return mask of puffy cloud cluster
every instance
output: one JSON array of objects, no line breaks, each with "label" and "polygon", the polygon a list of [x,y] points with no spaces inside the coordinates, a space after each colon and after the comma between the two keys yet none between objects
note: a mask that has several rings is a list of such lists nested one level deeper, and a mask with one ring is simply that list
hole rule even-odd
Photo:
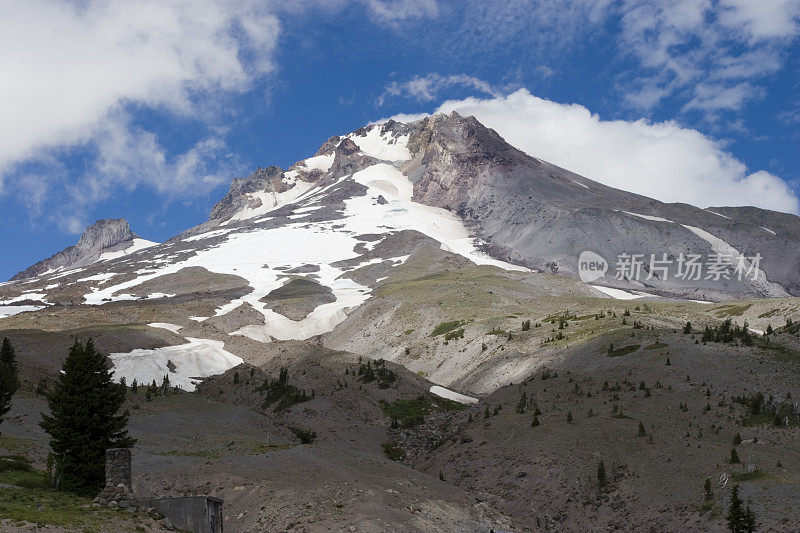
[{"label": "puffy cloud cluster", "polygon": [[[273,56],[279,29],[278,19],[255,1],[213,0],[122,0],[75,2],[59,2],[52,0],[27,0],[4,3],[0,26],[0,72],[4,73],[0,90],[0,134],[0,182],[20,162],[51,157],[54,148],[81,145],[97,150],[99,171],[115,171],[108,165],[120,155],[115,144],[122,137],[139,140],[127,143],[133,157],[142,156],[149,161],[164,155],[153,137],[130,125],[124,110],[142,108],[168,111],[179,116],[194,117],[211,112],[217,96],[249,90],[255,80],[273,71]],[[206,139],[169,163],[182,169],[218,140]],[[140,172],[128,176],[129,184],[141,179],[154,179]],[[175,182],[191,188],[193,180],[184,176]],[[198,172],[196,179],[201,182],[209,176]]]}]

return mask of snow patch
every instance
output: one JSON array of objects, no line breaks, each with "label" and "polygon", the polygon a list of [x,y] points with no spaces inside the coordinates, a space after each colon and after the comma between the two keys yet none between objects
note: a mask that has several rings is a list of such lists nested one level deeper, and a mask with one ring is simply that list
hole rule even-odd
[{"label": "snow patch", "polygon": [[45,308],[46,306],[23,305],[19,306],[9,305],[0,305],[0,318],[3,318],[17,314],[30,311],[34,311]]},{"label": "snow patch", "polygon": [[[392,165],[382,163],[371,166],[352,175],[352,179],[368,188],[367,195],[345,200],[346,209],[344,222],[346,229],[362,234],[375,232],[375,228],[382,228],[386,231],[416,230],[441,243],[442,249],[465,257],[477,265],[490,265],[509,270],[527,271],[529,269],[491,258],[477,249],[475,239],[471,238],[461,219],[456,215],[444,209],[420,204],[412,201],[413,185],[408,178]],[[387,201],[386,205],[377,204],[374,200],[381,194]]]},{"label": "snow patch", "polygon": [[768,228],[761,226],[760,227],[760,228],[773,235],[776,236],[777,234],[776,232]]},{"label": "snow patch", "polygon": [[670,223],[674,223],[673,221],[660,217],[656,216],[644,215],[631,212],[623,211],[623,213],[633,216],[652,221],[666,222]]},{"label": "snow patch", "polygon": [[147,325],[154,328],[166,329],[176,334],[182,327],[182,326],[169,323],[162,323],[156,322],[154,323],[148,323]]},{"label": "snow patch", "polygon": [[620,289],[596,285],[588,285],[591,287],[613,298],[623,300],[629,300],[653,296],[647,293],[635,291],[628,291]]},{"label": "snow patch", "polygon": [[323,172],[327,172],[333,163],[335,155],[332,151],[330,154],[311,157],[299,162],[308,170],[319,170]]},{"label": "snow patch", "polygon": [[[730,256],[737,258],[743,255],[734,247],[725,241],[704,230],[693,226],[682,224],[682,226],[710,244],[713,252],[725,256]],[[751,273],[746,276],[745,280],[764,294],[771,297],[789,297],[790,295],[779,285],[768,281],[763,270],[759,269],[755,269],[755,276]],[[747,258],[743,258],[743,267],[747,273],[753,266]]]},{"label": "snow patch", "polygon": [[478,399],[458,393],[443,387],[436,385],[430,387],[430,392],[435,395],[444,398],[464,404],[474,404],[478,402]]},{"label": "snow patch", "polygon": [[411,154],[407,147],[409,135],[405,135],[397,137],[388,132],[382,135],[380,126],[372,126],[367,131],[366,135],[362,136],[351,134],[349,137],[359,148],[365,155],[373,157],[380,160],[389,161],[406,161],[411,159]]},{"label": "snow patch", "polygon": [[261,204],[259,207],[251,208],[245,208],[238,211],[228,220],[222,224],[228,224],[234,221],[248,219],[260,216],[296,201],[315,186],[315,184],[299,180],[285,180],[289,183],[293,183],[292,187],[285,192],[261,191],[247,194],[247,197],[252,200],[260,200]]},{"label": "snow patch", "polygon": [[160,384],[165,376],[169,376],[170,384],[188,391],[194,391],[197,385],[203,378],[222,373],[242,363],[243,359],[224,350],[224,342],[187,337],[188,343],[179,345],[153,349],[136,349],[128,353],[113,353],[108,356],[114,365],[113,378],[117,382],[124,377],[129,385],[135,378],[140,384],[150,384],[154,379]]},{"label": "snow patch", "polygon": [[160,244],[159,243],[139,238],[134,238],[131,245],[125,249],[111,252],[105,252],[101,254],[97,261],[106,261],[119,258]]},{"label": "snow patch", "polygon": [[716,212],[706,209],[708,212],[717,216],[730,220],[733,220],[729,217]]}]

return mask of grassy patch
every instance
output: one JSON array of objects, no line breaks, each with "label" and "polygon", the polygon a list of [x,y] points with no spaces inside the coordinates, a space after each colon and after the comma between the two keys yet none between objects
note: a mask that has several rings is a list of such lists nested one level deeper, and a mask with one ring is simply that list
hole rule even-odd
[{"label": "grassy patch", "polygon": [[756,469],[750,472],[736,473],[731,476],[733,481],[738,482],[752,481],[766,476],[765,472],[758,469]]},{"label": "grassy patch", "polygon": [[34,470],[27,459],[17,456],[4,456],[0,461],[0,483],[12,484],[20,488],[0,488],[0,517],[9,519],[13,522],[29,522],[41,527],[48,526],[55,526],[86,531],[118,531],[122,529],[122,521],[129,520],[132,524],[136,519],[136,514],[127,511],[104,508],[91,508],[92,498],[53,490],[49,488],[46,472]]},{"label": "grassy patch", "polygon": [[464,324],[462,321],[457,320],[453,321],[443,322],[436,326],[430,335],[432,337],[442,335],[450,332],[460,327]]},{"label": "grassy patch", "polygon": [[669,344],[658,342],[649,345],[644,348],[646,350],[654,350],[658,349],[667,348]]},{"label": "grassy patch", "polygon": [[796,361],[800,360],[800,351],[772,342],[761,342],[758,346],[762,349],[771,352],[774,357],[779,360],[788,362],[789,361]]},{"label": "grassy patch", "polygon": [[616,414],[611,415],[611,418],[615,419],[632,420],[633,420],[633,418],[621,412]]},{"label": "grassy patch", "polygon": [[642,346],[637,344],[638,345],[631,345],[612,350],[608,352],[608,357],[617,357],[626,355],[635,352]]},{"label": "grassy patch", "polygon": [[406,454],[404,450],[398,446],[392,441],[387,441],[381,444],[385,455],[389,459],[395,461],[401,461],[406,458]]},{"label": "grassy patch", "polygon": [[4,436],[0,436],[0,448],[16,454],[25,454],[33,449],[34,446],[31,440]]},{"label": "grassy patch", "polygon": [[740,316],[750,308],[754,304],[745,304],[741,305],[733,304],[729,304],[714,308],[710,311],[714,312],[718,319],[735,316]]},{"label": "grassy patch", "polygon": [[780,309],[773,309],[771,310],[766,312],[759,315],[758,314],[758,318],[770,318],[774,316],[780,312]]},{"label": "grassy patch", "polygon": [[210,459],[219,459],[221,456],[221,452],[214,450],[170,450],[172,451],[160,452],[156,452],[156,455],[180,457],[194,457]]},{"label": "grassy patch", "polygon": [[463,328],[453,331],[449,332],[444,335],[444,341],[448,341],[464,337],[464,330]]},{"label": "grassy patch", "polygon": [[467,406],[457,402],[443,398],[432,398],[429,396],[421,395],[413,399],[398,399],[391,403],[381,401],[380,407],[386,416],[397,422],[400,427],[408,428],[423,424],[426,416],[433,412],[440,412],[466,409]]}]

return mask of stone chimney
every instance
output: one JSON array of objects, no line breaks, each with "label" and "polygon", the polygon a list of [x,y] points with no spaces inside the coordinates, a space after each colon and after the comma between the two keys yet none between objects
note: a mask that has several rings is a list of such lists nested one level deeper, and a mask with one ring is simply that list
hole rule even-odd
[{"label": "stone chimney", "polygon": [[130,490],[131,486],[131,450],[128,448],[112,448],[106,450],[106,487],[116,487],[121,484]]},{"label": "stone chimney", "polygon": [[126,508],[135,506],[134,496],[131,487],[132,480],[131,473],[131,450],[127,448],[113,448],[106,450],[106,480],[105,487],[95,499],[92,505],[97,506],[121,507]]}]

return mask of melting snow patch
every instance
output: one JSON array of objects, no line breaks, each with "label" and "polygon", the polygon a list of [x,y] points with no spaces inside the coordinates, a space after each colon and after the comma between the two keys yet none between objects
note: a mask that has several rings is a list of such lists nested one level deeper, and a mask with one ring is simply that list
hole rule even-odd
[{"label": "melting snow patch", "polygon": [[[768,281],[763,270],[756,268],[735,248],[725,241],[702,229],[688,225],[682,224],[682,226],[710,244],[713,252],[723,256],[728,256],[733,257],[735,262],[740,257],[742,257],[742,265],[747,275],[745,279],[753,286],[761,290],[763,294],[772,297],[787,297],[790,295],[779,285]],[[754,274],[750,272],[751,268],[754,270]]]},{"label": "melting snow patch", "polygon": [[[353,174],[352,179],[357,182],[368,187],[368,195],[345,200],[347,217],[343,221],[347,229],[361,234],[374,232],[376,228],[384,228],[392,230],[416,230],[440,242],[443,249],[463,256],[479,265],[492,265],[503,269],[529,271],[525,268],[494,259],[479,251],[475,245],[475,239],[471,238],[461,219],[456,215],[444,209],[420,204],[412,201],[413,185],[399,170],[389,164],[376,164]],[[389,202],[385,205],[375,204],[372,200],[381,194]]]},{"label": "melting snow patch", "polygon": [[102,253],[98,259],[98,261],[106,261],[119,258],[159,244],[155,242],[146,240],[145,239],[135,238],[130,246],[122,250]]},{"label": "melting snow patch", "polygon": [[169,376],[170,384],[188,391],[194,391],[199,381],[206,377],[222,373],[242,363],[242,359],[223,349],[224,342],[187,337],[187,344],[152,349],[136,349],[128,353],[113,353],[108,356],[114,365],[113,378],[118,382],[123,376],[129,384],[135,379],[142,384],[148,384],[155,380],[160,384],[165,376]]},{"label": "melting snow patch", "polygon": [[253,208],[245,208],[238,211],[228,220],[222,223],[227,224],[234,221],[247,219],[260,216],[296,201],[315,186],[313,183],[299,180],[291,180],[293,186],[285,192],[279,192],[261,191],[247,194],[248,198],[261,201],[261,206]]},{"label": "melting snow patch", "polygon": [[46,306],[21,305],[23,306],[5,305],[0,305],[0,318],[4,318],[13,315],[18,314],[23,312],[34,311],[44,308]]},{"label": "melting snow patch", "polygon": [[627,300],[653,296],[647,293],[637,292],[631,292],[620,289],[596,285],[590,285],[591,287],[616,299]]},{"label": "melting snow patch", "polygon": [[182,327],[182,326],[169,323],[161,323],[155,322],[157,323],[148,323],[147,325],[151,327],[156,328],[166,329],[176,334]]},{"label": "melting snow patch", "polygon": [[726,219],[733,220],[729,217],[716,212],[706,209],[707,212]]},{"label": "melting snow patch", "polygon": [[586,185],[575,180],[572,180],[575,184],[580,186],[586,189],[588,189],[590,188]]},{"label": "melting snow patch", "polygon": [[774,231],[768,228],[762,226],[761,229],[762,229],[769,233],[773,235],[777,235],[778,234]]},{"label": "melting snow patch", "polygon": [[308,171],[315,170],[319,170],[323,172],[327,172],[333,163],[335,155],[332,151],[330,154],[311,157],[304,160],[302,162]]},{"label": "melting snow patch", "polygon": [[431,393],[437,396],[455,401],[464,404],[474,404],[478,402],[478,399],[458,393],[437,385],[435,385],[430,388]]},{"label": "melting snow patch", "polygon": [[116,276],[116,273],[109,272],[107,273],[103,273],[88,277],[79,279],[78,278],[77,282],[95,281],[101,281],[101,284]]},{"label": "melting snow patch", "polygon": [[219,236],[224,235],[234,230],[234,227],[229,229],[220,229],[214,230],[196,235],[182,239],[185,242],[189,242],[201,240],[215,237]]},{"label": "melting snow patch", "polygon": [[405,161],[411,159],[411,154],[407,147],[409,135],[394,137],[389,133],[381,135],[381,127],[376,125],[369,128],[367,132],[366,136],[352,135],[349,137],[359,148],[364,154],[380,160],[389,161]]},{"label": "melting snow patch", "polygon": [[672,221],[661,217],[639,214],[631,212],[623,211],[626,214],[644,219],[652,221],[666,222],[671,223],[675,223]]}]

